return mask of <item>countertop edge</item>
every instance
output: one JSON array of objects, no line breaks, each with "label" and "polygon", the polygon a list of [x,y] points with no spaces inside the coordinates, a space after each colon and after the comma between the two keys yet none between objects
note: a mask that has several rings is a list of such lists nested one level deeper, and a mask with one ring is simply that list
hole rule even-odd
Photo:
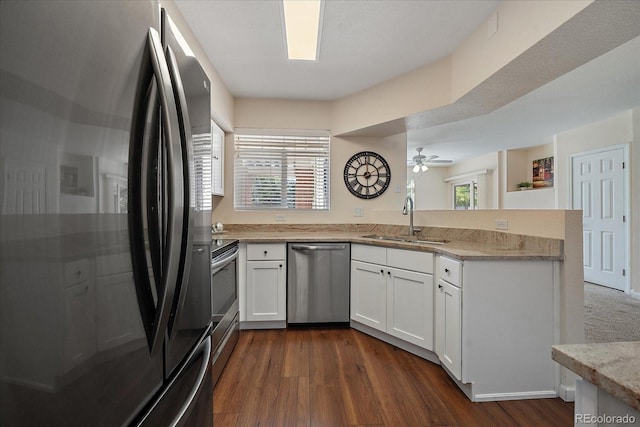
[{"label": "countertop edge", "polygon": [[[345,242],[385,247],[429,252],[453,257],[460,260],[481,260],[485,261],[514,260],[537,261],[563,261],[565,257],[561,254],[545,254],[486,245],[486,249],[478,247],[478,243],[474,243],[462,241],[452,241],[444,245],[434,245],[430,244],[388,241],[383,241],[362,237],[362,232],[355,235],[351,232],[340,233],[332,232],[326,234],[318,233],[311,233],[306,235],[283,233],[279,236],[274,236],[274,232],[264,233],[254,232],[249,235],[239,232],[228,232],[224,237],[236,239],[243,243],[275,243],[298,242],[314,242],[318,241],[329,242]],[[460,246],[467,246],[466,249]]]},{"label": "countertop edge", "polygon": [[[578,347],[587,350],[590,348],[590,344],[572,345],[553,345],[551,355],[553,360],[615,397],[634,408],[640,411],[640,392],[632,388],[613,376],[603,372],[596,366],[588,360],[582,359],[576,355],[570,354],[570,349]],[[611,345],[615,343],[603,343]]]}]

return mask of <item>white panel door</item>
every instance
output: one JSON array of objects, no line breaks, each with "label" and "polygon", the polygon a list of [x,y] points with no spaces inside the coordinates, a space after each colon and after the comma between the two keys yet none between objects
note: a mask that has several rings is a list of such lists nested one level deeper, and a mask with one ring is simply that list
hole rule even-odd
[{"label": "white panel door", "polygon": [[4,200],[2,206],[2,214],[42,214],[46,212],[45,197],[45,167],[38,164],[23,163],[6,160],[5,165],[4,188]]},{"label": "white panel door", "polygon": [[606,151],[575,156],[572,160],[572,174],[573,182],[572,201],[573,209],[583,209],[583,245],[584,277],[586,281],[621,290],[626,290],[624,271],[626,260],[626,236],[623,216],[625,204],[623,160],[624,162],[624,150],[619,148]]}]

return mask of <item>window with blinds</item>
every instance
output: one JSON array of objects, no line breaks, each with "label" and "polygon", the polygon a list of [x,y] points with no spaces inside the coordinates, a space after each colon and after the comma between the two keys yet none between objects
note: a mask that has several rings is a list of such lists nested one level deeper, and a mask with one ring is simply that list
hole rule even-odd
[{"label": "window with blinds", "polygon": [[324,131],[310,132],[287,132],[236,133],[234,145],[235,150],[234,171],[234,207],[238,210],[263,209],[321,210],[329,210],[330,194],[330,134]]}]

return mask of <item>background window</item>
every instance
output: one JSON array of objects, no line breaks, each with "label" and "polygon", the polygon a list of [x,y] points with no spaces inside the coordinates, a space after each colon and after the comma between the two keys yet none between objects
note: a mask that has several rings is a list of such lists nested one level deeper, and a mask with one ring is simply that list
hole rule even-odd
[{"label": "background window", "polygon": [[457,184],[453,184],[453,191],[454,209],[459,210],[463,210],[476,209],[478,200],[477,199],[478,192],[477,189],[477,182],[472,181],[472,182]]},{"label": "background window", "polygon": [[238,210],[261,209],[329,210],[330,144],[330,137],[327,131],[301,132],[271,134],[266,132],[257,134],[246,133],[236,133],[234,145],[235,152],[234,167],[234,208]]}]

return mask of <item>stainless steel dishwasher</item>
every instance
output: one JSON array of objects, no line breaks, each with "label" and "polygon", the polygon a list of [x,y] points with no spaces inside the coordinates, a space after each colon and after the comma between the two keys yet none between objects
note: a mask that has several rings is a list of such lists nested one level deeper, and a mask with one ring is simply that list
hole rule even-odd
[{"label": "stainless steel dishwasher", "polygon": [[288,243],[287,300],[287,324],[343,324],[349,322],[350,275],[350,243]]}]

